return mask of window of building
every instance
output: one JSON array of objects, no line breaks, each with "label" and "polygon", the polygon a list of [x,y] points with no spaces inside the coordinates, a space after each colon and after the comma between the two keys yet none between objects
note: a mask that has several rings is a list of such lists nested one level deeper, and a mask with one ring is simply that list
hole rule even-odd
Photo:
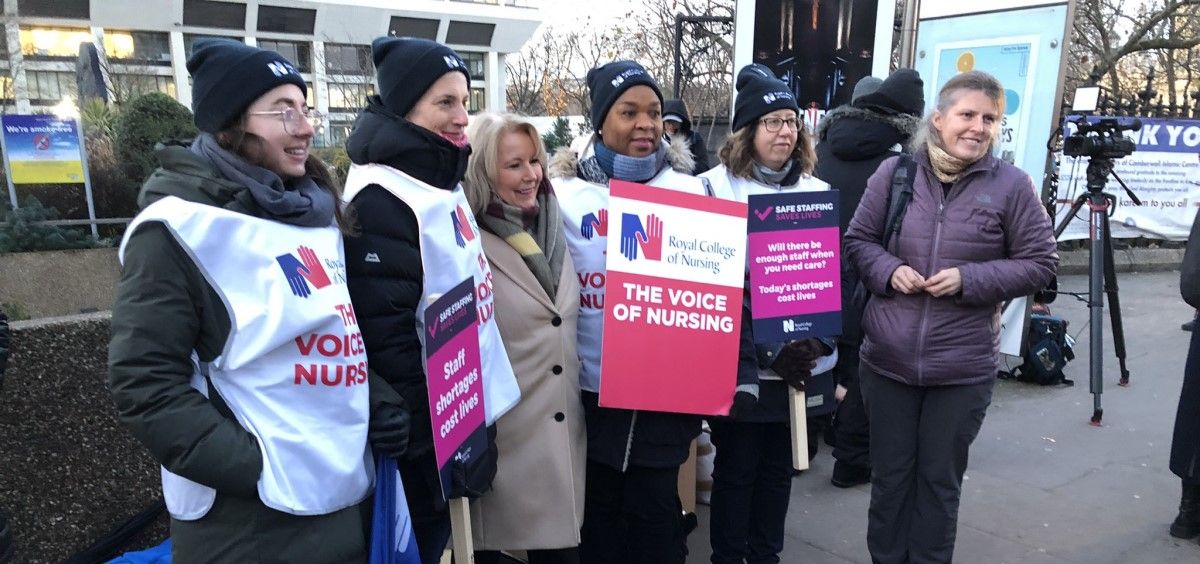
[{"label": "window of building", "polygon": [[311,82],[306,82],[306,106],[310,108],[315,108],[315,85]]},{"label": "window of building", "polygon": [[235,29],[245,29],[246,4],[242,3],[210,0],[184,0],[183,25]]},{"label": "window of building", "polygon": [[313,35],[316,11],[312,9],[286,8],[277,6],[259,5],[258,12],[257,30],[261,31]]},{"label": "window of building", "polygon": [[239,37],[220,36],[200,34],[184,34],[185,58],[190,58],[193,52],[194,42],[199,39],[206,38],[214,38],[227,39],[241,42],[243,39]]},{"label": "window of building", "polygon": [[19,16],[55,17],[61,18],[90,19],[89,0],[17,0]]},{"label": "window of building", "polygon": [[260,39],[257,43],[258,48],[274,51],[280,54],[287,59],[295,64],[298,70],[305,73],[312,72],[312,43],[304,42],[266,40]]},{"label": "window of building", "polygon": [[407,17],[393,16],[390,21],[388,34],[392,36],[403,37],[415,37],[436,40],[440,24],[439,20]]},{"label": "window of building", "polygon": [[168,33],[136,31],[132,32],[105,30],[103,43],[106,54],[109,60],[122,63],[131,63],[170,66],[171,62],[169,39]]},{"label": "window of building", "polygon": [[474,113],[486,110],[486,93],[484,88],[471,88],[469,93],[468,108],[467,107],[469,113]]},{"label": "window of building", "polygon": [[76,78],[74,72],[34,71],[26,71],[27,90],[32,105],[56,105],[66,96],[76,97]]},{"label": "window of building", "polygon": [[23,55],[27,58],[33,60],[76,60],[79,55],[79,43],[89,43],[93,41],[93,37],[89,30],[72,28],[26,27],[21,27],[19,31],[19,41]]},{"label": "window of building", "polygon": [[116,99],[123,101],[129,100],[138,96],[154,92],[160,92],[177,99],[177,91],[174,79],[170,76],[126,73],[113,73],[108,76]]},{"label": "window of building", "polygon": [[349,135],[353,128],[353,122],[349,121],[332,121],[324,125],[325,129],[328,133],[329,139],[329,146],[338,147],[343,147],[347,142]]},{"label": "window of building", "polygon": [[366,98],[376,93],[374,85],[368,81],[360,82],[332,82],[328,84],[328,104],[330,112],[357,112],[366,105]]},{"label": "window of building", "polygon": [[364,45],[340,44],[326,43],[324,47],[325,51],[325,62],[327,73],[334,74],[371,75],[374,71],[370,46]]},{"label": "window of building", "polygon": [[486,46],[490,46],[496,24],[458,21],[450,20],[448,28],[445,43],[452,44]]},{"label": "window of building", "polygon": [[486,70],[486,54],[477,52],[459,52],[467,66],[468,72],[472,80],[485,80]]},{"label": "window of building", "polygon": [[7,70],[0,73],[0,103],[9,104],[13,103],[15,100],[15,93],[13,80]]}]

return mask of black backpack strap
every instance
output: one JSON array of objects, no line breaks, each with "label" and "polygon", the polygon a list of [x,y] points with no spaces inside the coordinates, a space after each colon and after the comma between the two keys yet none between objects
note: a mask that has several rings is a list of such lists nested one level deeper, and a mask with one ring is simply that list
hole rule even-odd
[{"label": "black backpack strap", "polygon": [[916,171],[916,161],[909,155],[901,153],[893,173],[889,196],[889,202],[887,219],[881,241],[881,245],[886,249],[892,239],[899,231],[908,205],[912,199],[913,187]]}]

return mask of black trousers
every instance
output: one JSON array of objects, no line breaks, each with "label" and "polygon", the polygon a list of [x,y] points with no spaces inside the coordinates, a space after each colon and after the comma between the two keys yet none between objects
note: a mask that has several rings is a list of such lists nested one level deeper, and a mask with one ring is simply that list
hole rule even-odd
[{"label": "black trousers", "polygon": [[438,564],[451,536],[451,522],[448,506],[442,498],[434,453],[431,448],[428,452],[412,460],[406,459],[399,460],[398,464],[412,520],[413,531],[422,564]]},{"label": "black trousers", "polygon": [[716,449],[714,464],[710,519],[711,562],[715,564],[779,563],[784,542],[785,522],[789,504],[792,474],[792,457],[790,427],[786,422],[754,423],[725,420],[710,420],[713,443]]},{"label": "black trousers", "polygon": [[969,448],[979,431],[991,398],[994,380],[972,385],[921,387],[907,385],[878,374],[863,364],[860,373],[860,381],[870,420],[872,479],[867,541],[873,563],[882,564],[950,563],[953,559],[962,479],[967,466]]},{"label": "black trousers", "polygon": [[839,403],[834,422],[834,448],[831,455],[840,463],[858,468],[870,469],[870,437],[868,417],[863,401],[859,379],[859,347],[852,344],[838,344],[838,362],[835,368],[835,375],[839,381],[847,390],[843,401]]},{"label": "black trousers", "polygon": [[678,467],[656,468],[629,466],[625,472],[588,460],[584,520],[581,532],[580,556],[583,564],[684,564],[687,553],[680,502],[678,498]]}]

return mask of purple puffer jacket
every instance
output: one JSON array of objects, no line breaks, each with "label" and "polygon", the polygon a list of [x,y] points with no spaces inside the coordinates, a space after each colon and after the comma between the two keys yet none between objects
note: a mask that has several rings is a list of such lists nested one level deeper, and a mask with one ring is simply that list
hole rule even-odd
[{"label": "purple puffer jacket", "polygon": [[[868,182],[867,190],[845,235],[845,256],[857,269],[872,296],[863,315],[862,362],[876,372],[909,385],[926,386],[984,383],[996,376],[1001,306],[1006,300],[1031,294],[1046,287],[1056,271],[1058,260],[1050,219],[1040,202],[1028,174],[989,154],[968,168],[950,190],[949,197],[931,170],[926,149],[913,155],[918,165],[911,200],[900,230],[886,250],[880,244],[896,157],[883,162]],[[959,295],[936,298],[924,292],[903,296],[891,288],[890,277],[899,266],[906,264],[927,278],[946,268],[959,267],[963,286]]]}]

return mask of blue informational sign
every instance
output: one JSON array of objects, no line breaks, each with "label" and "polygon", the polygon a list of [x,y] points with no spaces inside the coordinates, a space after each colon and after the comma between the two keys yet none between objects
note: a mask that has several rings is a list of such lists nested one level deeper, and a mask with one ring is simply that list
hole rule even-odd
[{"label": "blue informational sign", "polygon": [[79,184],[85,182],[84,171],[77,123],[71,119],[61,119],[52,115],[7,115],[2,117],[5,156],[8,162],[7,168],[13,184]]}]

